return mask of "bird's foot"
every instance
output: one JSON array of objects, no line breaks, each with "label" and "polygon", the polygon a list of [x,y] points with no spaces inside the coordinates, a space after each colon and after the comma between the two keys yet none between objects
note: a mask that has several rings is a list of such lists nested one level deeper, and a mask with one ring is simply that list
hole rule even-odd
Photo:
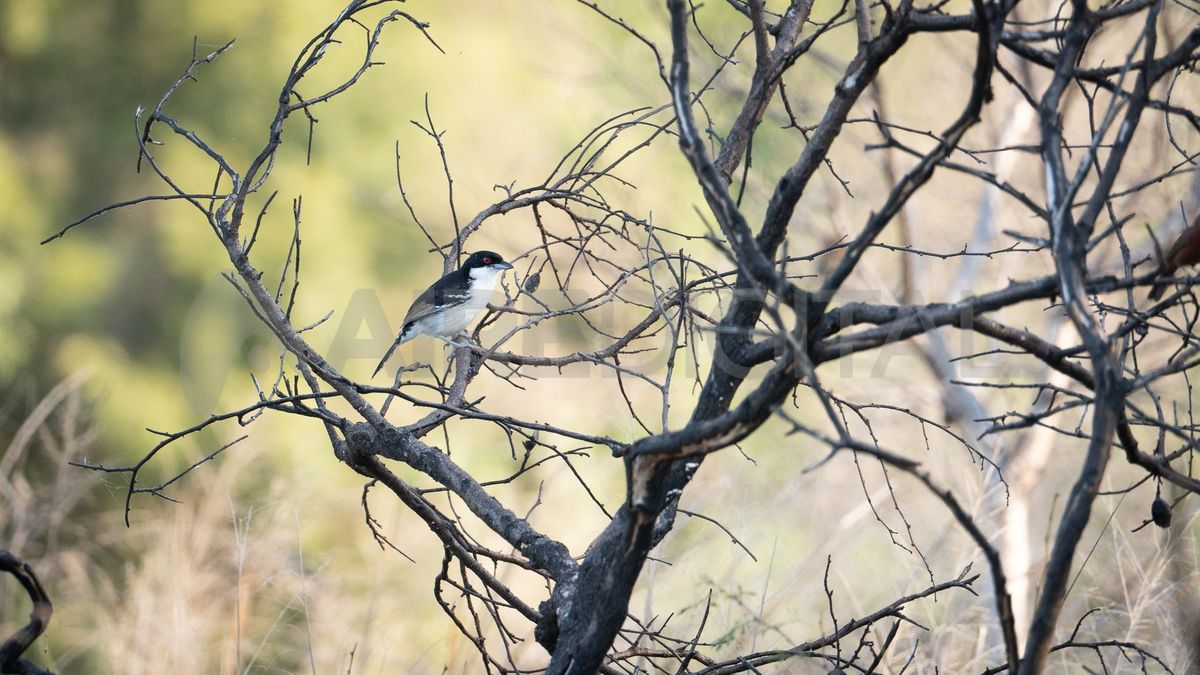
[{"label": "bird's foot", "polygon": [[435,336],[440,340],[446,343],[447,346],[455,349],[475,344],[466,333],[461,333],[451,338],[443,336]]}]

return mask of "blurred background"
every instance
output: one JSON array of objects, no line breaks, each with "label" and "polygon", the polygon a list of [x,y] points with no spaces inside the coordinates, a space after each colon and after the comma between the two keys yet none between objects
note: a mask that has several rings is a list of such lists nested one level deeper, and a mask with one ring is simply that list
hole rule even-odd
[{"label": "blurred background", "polygon": [[[430,590],[443,553],[426,528],[380,491],[369,502],[383,532],[414,561],[379,548],[363,520],[361,479],[336,461],[318,424],[268,413],[246,428],[233,423],[193,434],[155,458],[145,481],[162,480],[244,433],[250,437],[174,485],[168,501],[138,494],[126,528],[124,477],[69,467],[68,460],[124,466],[143,456],[159,439],[146,429],[178,430],[255,400],[250,373],[273,373],[280,354],[221,274],[230,264],[204,221],[180,203],[148,203],[106,214],[45,246],[38,244],[62,226],[111,202],[166,191],[151,173],[136,173],[135,108],[152,108],[192,57],[237,41],[172,99],[167,110],[241,167],[261,148],[283,78],[300,48],[341,9],[332,1],[0,0],[0,402],[0,542],[35,566],[55,603],[54,620],[29,657],[62,673],[477,672],[477,654],[438,608]],[[365,381],[416,292],[441,274],[441,263],[403,205],[396,172],[419,217],[440,243],[454,235],[438,148],[413,121],[443,130],[459,219],[463,222],[504,194],[497,186],[537,184],[587,131],[616,113],[669,100],[649,49],[580,4],[409,2],[403,8],[430,24],[441,54],[406,23],[388,27],[374,68],[348,93],[317,108],[310,159],[304,119],[291,119],[267,193],[280,190],[264,219],[258,265],[276,276],[290,241],[292,201],[302,195],[303,262],[297,324],[335,313],[311,338],[338,369]],[[831,629],[822,581],[829,557],[840,616],[860,616],[982,560],[929,495],[901,479],[893,496],[878,469],[840,460],[807,473],[826,451],[772,423],[748,442],[709,459],[683,507],[721,520],[738,541],[705,520],[683,516],[646,573],[631,610],[645,621],[670,616],[683,629],[698,622],[711,589],[713,608],[706,634],[717,654],[789,646]],[[1139,640],[1179,663],[1184,653],[1177,601],[1195,582],[1195,510],[1185,501],[1170,532],[1130,530],[1149,516],[1150,485],[1101,499],[1084,547],[1093,549],[1064,615],[1065,624],[1097,606],[1087,630]],[[818,250],[859,227],[889,181],[888,167],[862,149],[879,138],[869,125],[850,125],[833,155],[839,177],[823,172],[793,224],[792,252]],[[958,113],[974,47],[968,36],[924,37],[885,73],[885,86],[859,115],[884,106],[898,121],[937,131]],[[624,440],[642,435],[610,381],[586,369],[570,369],[518,391],[485,374],[472,388],[497,412],[520,412]],[[982,638],[989,602],[964,595],[913,605],[909,615],[932,631],[905,630],[899,665],[919,640],[918,669],[977,670],[997,662],[994,640]],[[829,367],[824,380],[842,396],[894,403],[943,421],[947,404],[941,384],[921,354],[903,346]],[[626,210],[692,236],[708,232],[693,206],[703,203],[671,138],[663,135],[624,168],[621,177],[641,187],[618,192]],[[531,510],[533,523],[581,554],[606,519],[565,466],[551,464],[495,491],[518,514]],[[922,441],[929,429],[907,416],[880,414],[878,430],[923,459],[983,518],[995,518],[996,486],[949,436]],[[950,252],[968,243],[985,195],[976,182],[941,175],[908,215],[922,227],[888,240]],[[791,85],[801,121],[814,123],[855,42],[851,29],[833,33]],[[775,177],[803,147],[778,110],[756,140],[745,211],[761,215]],[[454,458],[483,479],[507,476],[516,466],[504,435],[479,423],[450,423]],[[1039,467],[1041,496],[1029,508],[1035,566],[1079,454],[1062,443],[1063,469]],[[514,257],[538,244],[522,213],[490,220],[469,245]],[[977,145],[1028,142],[1032,132],[1010,90],[971,140]],[[159,159],[189,190],[208,192],[213,179],[208,161],[160,131]],[[614,510],[624,498],[623,467],[601,447],[577,463],[603,506]],[[1044,255],[972,260],[983,288],[1048,270]],[[855,277],[862,296],[886,299],[903,271],[894,256],[880,256]],[[667,19],[660,4],[621,3],[621,16],[665,50]],[[744,60],[715,91],[708,111],[723,129],[753,67]],[[1189,195],[1187,181],[1167,182],[1148,193],[1138,218],[1157,223]],[[937,300],[961,263],[923,260],[911,298]],[[708,366],[704,343],[673,393],[672,422],[680,423]],[[589,346],[577,331],[550,322],[524,350],[562,353]],[[999,223],[973,242],[983,249],[1007,246],[1002,227],[1040,234],[1026,213],[1001,205]],[[0,579],[0,633],[24,623],[28,601],[11,578]],[[701,16],[718,44],[729,47],[738,38],[739,15],[716,3]],[[1030,364],[983,362],[962,377],[1038,378],[1044,374]],[[322,64],[321,83],[345,77],[357,57],[349,47]],[[400,361],[441,362],[441,346],[419,341],[400,350]],[[992,165],[1035,193],[1040,174]],[[719,266],[725,258],[698,240],[688,252]],[[717,57],[696,46],[697,74],[716,68]],[[1055,324],[1034,308],[1023,324],[1049,332]],[[1148,161],[1166,140],[1152,138],[1130,162]],[[534,665],[542,655],[529,633],[520,649]],[[950,335],[955,355],[982,348]],[[634,388],[631,397],[652,407],[657,393]],[[1065,673],[1079,666],[1078,655],[1055,662]],[[1123,466],[1113,467],[1112,488],[1123,487]],[[997,393],[993,414],[1010,404]],[[798,273],[817,275],[819,260]]]}]

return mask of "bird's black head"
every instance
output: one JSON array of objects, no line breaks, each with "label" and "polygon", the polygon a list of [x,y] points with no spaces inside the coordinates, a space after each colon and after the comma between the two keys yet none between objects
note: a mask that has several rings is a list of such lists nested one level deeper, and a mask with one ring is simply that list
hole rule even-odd
[{"label": "bird's black head", "polygon": [[485,250],[472,253],[461,267],[468,270],[482,268],[490,268],[498,270],[511,269],[512,265],[507,262],[498,254],[494,252]]}]

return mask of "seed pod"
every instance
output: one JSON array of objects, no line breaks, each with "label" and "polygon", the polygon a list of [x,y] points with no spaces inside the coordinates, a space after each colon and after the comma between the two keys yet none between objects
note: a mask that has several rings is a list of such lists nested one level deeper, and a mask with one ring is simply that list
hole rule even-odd
[{"label": "seed pod", "polygon": [[540,284],[540,272],[535,272],[525,279],[523,287],[524,291],[528,293],[532,293],[536,291]]},{"label": "seed pod", "polygon": [[[526,451],[532,451],[536,444],[536,441],[532,438],[528,438],[523,441],[523,446]],[[1168,516],[1169,519],[1169,513]]]},{"label": "seed pod", "polygon": [[1172,516],[1170,505],[1160,495],[1153,500],[1151,507],[1151,514],[1153,522],[1160,528],[1166,528],[1170,525]]}]

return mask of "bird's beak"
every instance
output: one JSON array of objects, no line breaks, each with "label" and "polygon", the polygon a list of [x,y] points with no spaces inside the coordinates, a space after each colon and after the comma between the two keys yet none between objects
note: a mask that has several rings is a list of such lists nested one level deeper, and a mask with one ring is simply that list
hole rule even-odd
[{"label": "bird's beak", "polygon": [[513,265],[507,262],[498,262],[493,265],[495,268],[503,270],[512,269]]}]

